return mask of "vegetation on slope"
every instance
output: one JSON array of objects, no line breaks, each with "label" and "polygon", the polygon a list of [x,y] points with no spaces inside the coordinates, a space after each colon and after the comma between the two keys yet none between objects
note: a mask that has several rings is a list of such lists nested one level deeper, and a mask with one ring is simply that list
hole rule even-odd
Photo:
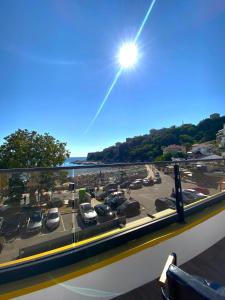
[{"label": "vegetation on slope", "polygon": [[114,162],[133,162],[142,161],[165,160],[170,157],[163,157],[162,147],[165,147],[172,144],[183,145],[185,146],[187,150],[195,143],[200,143],[208,141],[215,140],[218,130],[222,129],[223,125],[225,122],[225,115],[215,119],[208,118],[201,121],[196,125],[190,124],[184,124],[180,126],[173,126],[169,128],[163,128],[158,130],[154,129],[150,130],[151,133],[126,139],[126,142],[118,143],[115,145],[98,152],[88,153],[87,160],[91,161]]}]

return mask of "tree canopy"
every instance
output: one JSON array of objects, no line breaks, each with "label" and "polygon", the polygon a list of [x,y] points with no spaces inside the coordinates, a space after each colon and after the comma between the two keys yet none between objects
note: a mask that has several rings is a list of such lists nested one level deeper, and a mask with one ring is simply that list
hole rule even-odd
[{"label": "tree canopy", "polygon": [[4,143],[0,147],[0,168],[19,168],[42,167],[53,167],[62,164],[67,157],[69,157],[69,152],[66,148],[66,143],[63,143],[53,137],[47,133],[43,134],[40,134],[35,131],[31,131],[19,129],[16,132],[4,138]]}]

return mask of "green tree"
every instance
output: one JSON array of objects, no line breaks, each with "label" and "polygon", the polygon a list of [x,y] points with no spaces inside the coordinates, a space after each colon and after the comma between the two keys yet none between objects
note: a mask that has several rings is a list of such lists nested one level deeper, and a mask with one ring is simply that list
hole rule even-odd
[{"label": "green tree", "polygon": [[[66,143],[60,142],[53,137],[46,133],[42,135],[34,131],[23,130],[19,129],[14,133],[4,138],[5,142],[0,147],[0,168],[21,168],[44,167],[54,167],[62,164],[67,157],[69,157],[69,152],[66,148]],[[51,189],[55,187],[56,180],[52,173],[44,172],[28,172],[26,173],[16,173],[12,175],[8,183],[9,195],[9,201],[13,203],[17,202],[18,204],[21,199],[22,194],[25,190],[30,193],[31,203],[36,201],[35,191],[39,194],[41,190],[46,190],[51,187]],[[60,179],[62,182],[62,177]]]},{"label": "green tree", "polygon": [[180,135],[180,143],[183,144],[192,144],[194,141],[192,137],[186,134],[182,134],[184,135]]},{"label": "green tree", "polygon": [[173,157],[173,153],[169,152],[171,153],[167,153],[163,155],[156,157],[155,161],[171,161],[172,157]]},{"label": "green tree", "polygon": [[22,195],[25,191],[25,181],[23,177],[22,178],[21,173],[14,173],[16,174],[12,174],[11,178],[9,178],[8,187],[8,200],[7,202],[12,204],[13,205],[19,205],[22,197]]},{"label": "green tree", "polygon": [[23,130],[19,129],[14,133],[4,138],[5,142],[0,147],[0,168],[13,168],[46,167],[53,167],[62,164],[67,157],[69,157],[69,152],[66,148],[66,143],[60,142],[53,137],[46,133],[42,135],[34,131]]}]

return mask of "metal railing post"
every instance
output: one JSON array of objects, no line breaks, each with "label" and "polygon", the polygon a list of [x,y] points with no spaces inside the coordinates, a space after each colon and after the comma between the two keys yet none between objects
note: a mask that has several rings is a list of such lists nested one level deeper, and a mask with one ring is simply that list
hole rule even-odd
[{"label": "metal railing post", "polygon": [[175,164],[177,165],[174,165],[175,184],[175,188],[176,204],[176,208],[178,216],[178,222],[184,223],[184,216],[183,199],[182,194],[181,179],[180,174],[179,165]]}]

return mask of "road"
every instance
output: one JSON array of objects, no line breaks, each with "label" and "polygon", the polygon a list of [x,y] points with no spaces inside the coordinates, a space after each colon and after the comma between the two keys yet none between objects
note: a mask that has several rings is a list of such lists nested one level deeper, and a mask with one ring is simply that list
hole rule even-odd
[{"label": "road", "polygon": [[137,190],[130,190],[130,196],[135,199],[139,201],[142,206],[146,209],[147,213],[152,214],[156,212],[155,208],[155,204],[154,204],[156,199],[162,197],[169,197],[171,194],[172,190],[174,187],[174,180],[169,175],[165,175],[162,173],[160,173],[162,181],[160,184],[156,184],[152,186],[147,186]]},{"label": "road", "polygon": [[147,175],[148,173],[147,178],[149,179],[150,178],[154,178],[154,171],[153,170],[154,166],[152,165],[145,165],[145,166],[147,170]]}]

